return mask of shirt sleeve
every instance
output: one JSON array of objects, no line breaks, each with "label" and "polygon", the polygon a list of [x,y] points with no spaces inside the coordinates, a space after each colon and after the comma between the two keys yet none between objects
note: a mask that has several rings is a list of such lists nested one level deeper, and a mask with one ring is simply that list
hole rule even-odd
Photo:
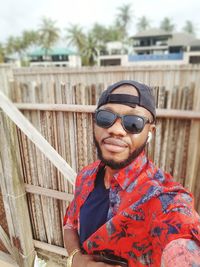
[{"label": "shirt sleeve", "polygon": [[77,229],[78,227],[78,225],[75,210],[75,200],[74,200],[70,203],[69,207],[66,210],[66,211],[63,222],[63,228],[66,229]]},{"label": "shirt sleeve", "polygon": [[79,186],[80,179],[80,175],[78,175],[76,179],[75,188],[74,197],[72,201],[67,208],[66,211],[63,222],[63,228],[66,229],[78,229],[79,219],[79,207],[78,202],[79,204],[79,200],[80,184]]},{"label": "shirt sleeve", "polygon": [[161,266],[166,267],[174,267],[174,266],[178,267],[199,266],[200,260],[200,246],[194,241],[190,239],[185,239],[182,238],[174,240],[167,245],[164,250],[162,255]]},{"label": "shirt sleeve", "polygon": [[171,241],[181,238],[194,240],[200,246],[200,220],[199,216],[194,209],[194,204],[193,200],[192,195],[183,189],[182,192],[170,192],[164,193],[157,197],[151,204],[151,211],[152,211],[150,223],[150,234],[152,241],[153,250],[156,251],[159,256],[161,256],[164,249]]}]

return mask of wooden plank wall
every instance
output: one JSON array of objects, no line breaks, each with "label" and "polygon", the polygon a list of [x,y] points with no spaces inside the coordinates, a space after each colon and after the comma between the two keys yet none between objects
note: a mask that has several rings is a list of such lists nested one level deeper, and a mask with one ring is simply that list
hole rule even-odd
[{"label": "wooden plank wall", "polygon": [[139,81],[148,84],[152,86],[165,86],[169,90],[177,86],[183,87],[189,85],[193,82],[198,85],[200,82],[200,65],[170,65],[164,66],[160,65],[152,66],[138,66],[137,65],[130,67],[121,67],[117,66],[107,67],[97,67],[67,68],[60,68],[56,67],[52,68],[51,67],[47,68],[39,67],[41,68],[21,68],[13,70],[14,79],[26,83],[31,81],[35,81],[39,83],[42,83],[46,81],[52,81],[56,83],[60,84],[61,82],[66,83],[73,85],[80,83],[87,85],[96,84],[103,84],[105,87],[110,84],[116,81],[124,79],[131,79]]}]

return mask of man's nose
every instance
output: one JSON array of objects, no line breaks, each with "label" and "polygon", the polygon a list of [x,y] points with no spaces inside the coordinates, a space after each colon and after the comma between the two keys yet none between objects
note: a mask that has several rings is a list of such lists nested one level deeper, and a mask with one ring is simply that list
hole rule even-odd
[{"label": "man's nose", "polygon": [[119,117],[114,123],[112,126],[107,129],[108,133],[111,134],[121,136],[125,136],[127,133],[123,127],[121,121],[121,120]]}]

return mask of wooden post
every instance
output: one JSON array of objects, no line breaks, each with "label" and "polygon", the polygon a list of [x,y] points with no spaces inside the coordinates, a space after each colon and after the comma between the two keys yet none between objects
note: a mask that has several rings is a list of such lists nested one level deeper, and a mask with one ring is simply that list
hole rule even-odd
[{"label": "wooden post", "polygon": [[26,196],[21,163],[17,136],[17,132],[16,127],[6,115],[2,112],[0,112],[0,164],[1,168],[0,177],[0,182],[3,198],[9,230],[10,240],[14,250],[16,251],[15,256],[16,261],[20,267],[29,267],[33,266],[35,253],[33,240],[30,221],[28,209]]},{"label": "wooden post", "polygon": [[64,176],[65,178],[67,175],[67,179],[74,185],[75,183],[76,173],[57,152],[47,141],[39,132],[26,118],[14,105],[0,90],[0,106],[2,109],[11,119],[28,137],[44,154],[58,169]]},{"label": "wooden post", "polygon": [[13,70],[12,65],[6,64],[0,64],[0,90],[2,90],[8,97],[10,92],[9,82],[12,80],[13,80]]}]

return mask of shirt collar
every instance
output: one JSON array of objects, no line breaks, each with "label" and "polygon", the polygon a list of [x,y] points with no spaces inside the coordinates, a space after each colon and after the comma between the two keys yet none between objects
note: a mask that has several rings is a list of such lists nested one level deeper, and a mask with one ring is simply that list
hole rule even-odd
[{"label": "shirt collar", "polygon": [[122,189],[125,190],[139,175],[146,166],[146,165],[148,161],[147,157],[144,151],[143,151],[136,159],[127,166],[121,169],[117,172],[115,173],[114,177],[115,181],[119,184]]}]

